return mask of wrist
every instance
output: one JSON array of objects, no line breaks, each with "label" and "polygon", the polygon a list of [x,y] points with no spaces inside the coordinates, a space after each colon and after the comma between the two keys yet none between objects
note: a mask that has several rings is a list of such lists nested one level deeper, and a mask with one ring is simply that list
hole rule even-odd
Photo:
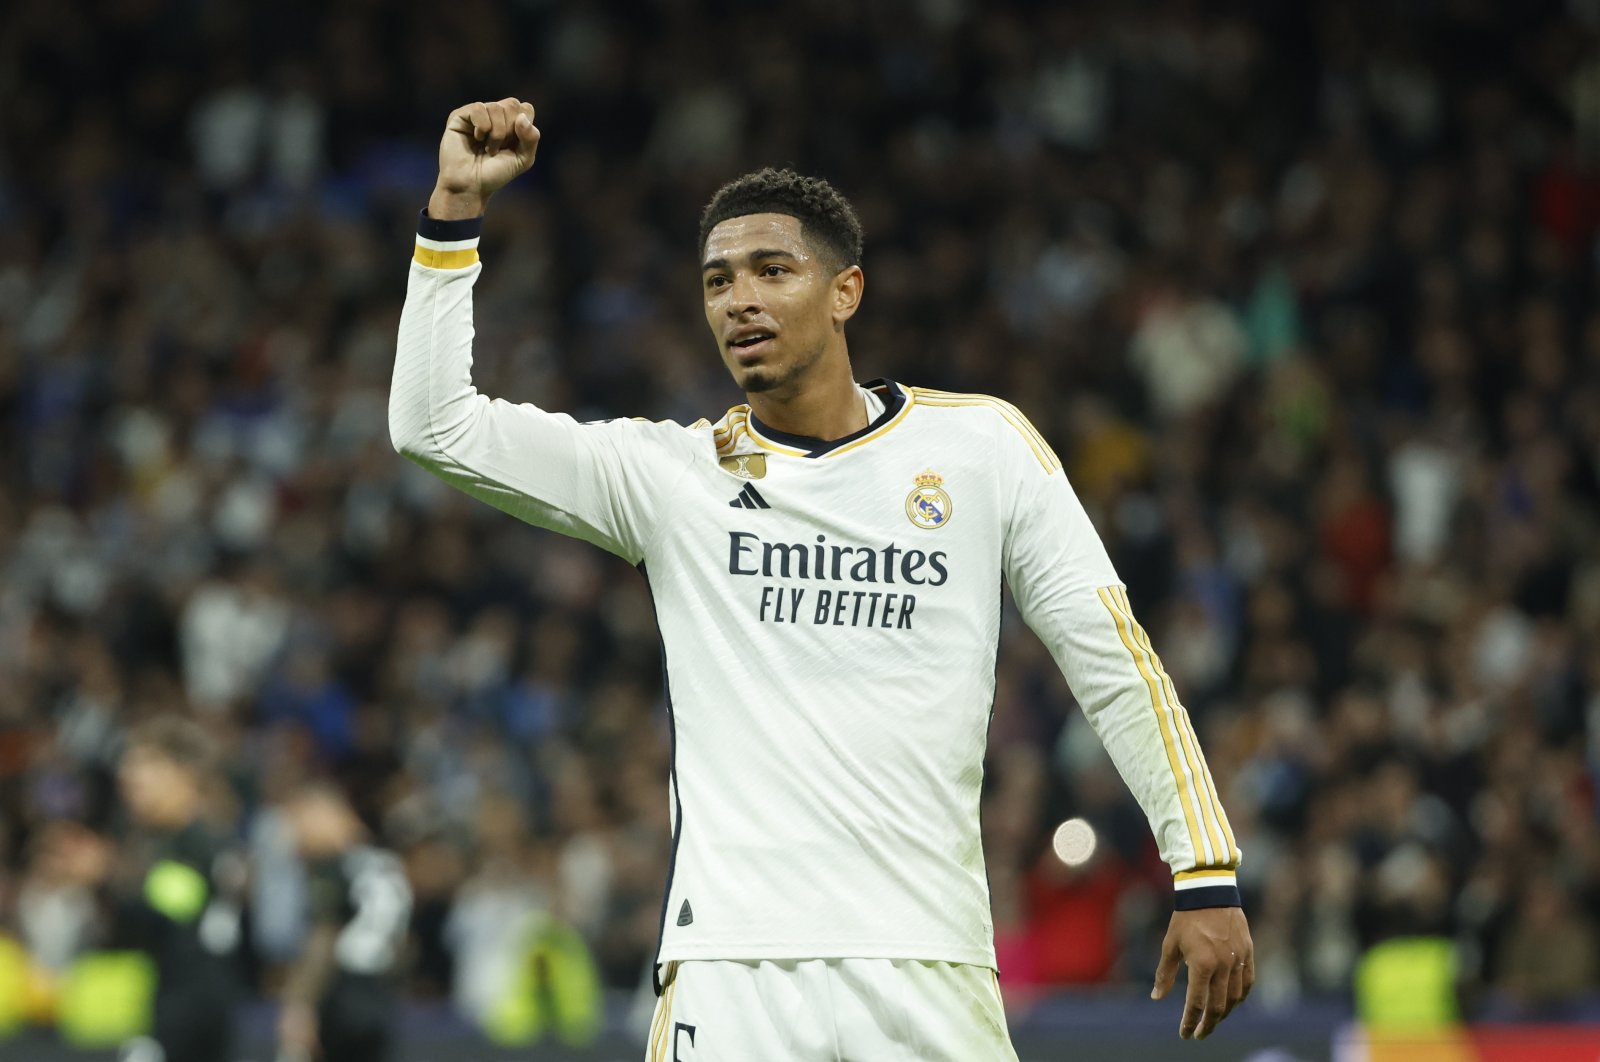
[{"label": "wrist", "polygon": [[437,184],[428,202],[427,211],[430,218],[443,221],[471,219],[481,217],[485,212],[489,195],[472,192],[462,192],[452,191]]}]

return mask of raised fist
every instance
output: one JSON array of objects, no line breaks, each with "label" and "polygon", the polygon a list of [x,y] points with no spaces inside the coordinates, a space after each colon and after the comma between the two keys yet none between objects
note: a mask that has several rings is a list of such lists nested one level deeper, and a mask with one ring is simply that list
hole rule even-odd
[{"label": "raised fist", "polygon": [[438,181],[429,205],[429,215],[444,220],[481,215],[488,197],[532,166],[541,134],[533,124],[534,106],[513,97],[494,102],[468,104],[451,112],[440,144]]}]

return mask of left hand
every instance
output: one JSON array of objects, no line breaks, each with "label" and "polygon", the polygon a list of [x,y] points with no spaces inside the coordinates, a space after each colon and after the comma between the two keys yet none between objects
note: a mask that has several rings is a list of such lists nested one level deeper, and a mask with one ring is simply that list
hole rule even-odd
[{"label": "left hand", "polygon": [[1164,941],[1151,999],[1162,999],[1172,987],[1181,961],[1188,966],[1188,989],[1179,1031],[1180,1038],[1204,1039],[1249,993],[1255,981],[1254,951],[1248,924],[1241,908],[1223,907],[1174,912]]}]

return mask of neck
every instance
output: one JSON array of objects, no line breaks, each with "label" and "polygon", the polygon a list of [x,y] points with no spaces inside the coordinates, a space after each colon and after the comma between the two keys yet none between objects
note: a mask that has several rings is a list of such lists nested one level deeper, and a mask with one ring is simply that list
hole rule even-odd
[{"label": "neck", "polygon": [[788,434],[828,441],[838,439],[864,428],[868,422],[865,405],[859,396],[847,356],[821,358],[814,371],[789,386],[747,395],[752,412],[766,426]]}]

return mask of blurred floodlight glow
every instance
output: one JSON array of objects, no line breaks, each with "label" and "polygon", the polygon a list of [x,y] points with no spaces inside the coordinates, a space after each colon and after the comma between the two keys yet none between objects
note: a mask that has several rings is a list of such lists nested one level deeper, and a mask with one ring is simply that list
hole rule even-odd
[{"label": "blurred floodlight glow", "polygon": [[1094,830],[1087,821],[1081,818],[1074,818],[1061,823],[1054,832],[1052,847],[1057,857],[1068,866],[1078,866],[1088,862],[1096,848],[1097,840]]}]

